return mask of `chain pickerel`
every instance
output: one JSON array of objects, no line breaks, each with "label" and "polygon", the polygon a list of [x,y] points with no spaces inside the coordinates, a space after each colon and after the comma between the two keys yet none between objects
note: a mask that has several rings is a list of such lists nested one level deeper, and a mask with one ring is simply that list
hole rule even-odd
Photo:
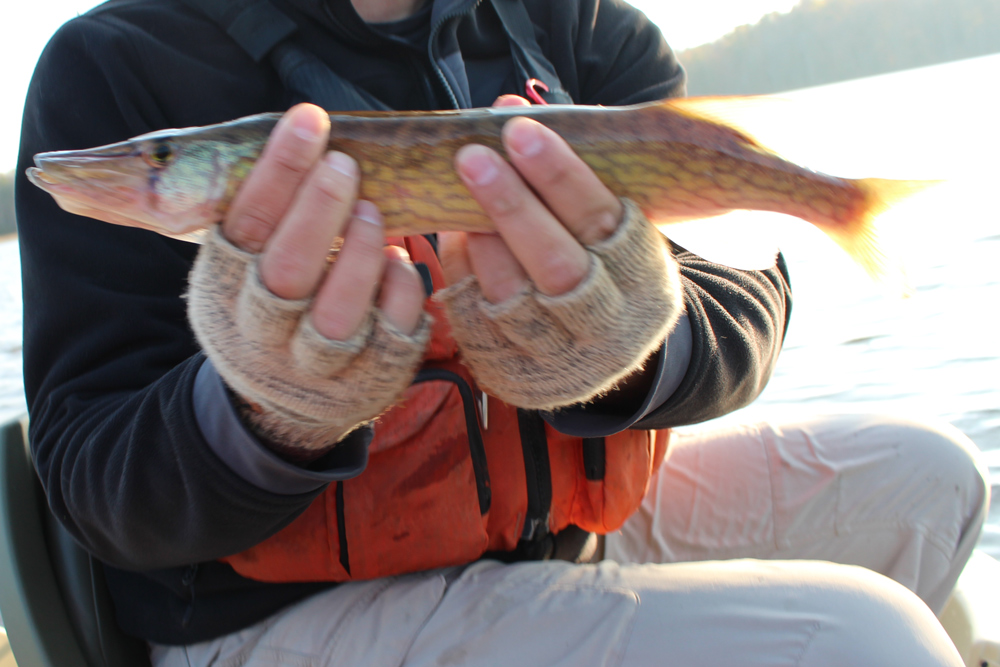
[{"label": "chain pickerel", "polygon": [[[837,178],[787,162],[741,130],[704,111],[727,101],[721,98],[686,98],[622,107],[566,106],[507,107],[456,111],[331,113],[330,148],[349,154],[359,162],[361,174],[360,197],[376,202],[383,215],[388,236],[454,231],[488,231],[495,228],[461,182],[453,166],[454,153],[465,144],[480,143],[501,151],[500,134],[503,123],[515,116],[529,116],[560,134],[615,195],[630,198],[657,225],[713,216],[739,209],[770,211],[796,216],[819,227],[871,274],[878,277],[886,269],[872,221],[895,202],[925,187],[928,182]],[[260,153],[281,114],[261,114],[211,126],[159,131],[94,149],[40,153],[27,173],[30,181],[52,195],[64,210],[112,223],[149,229],[168,236],[185,237],[220,221]]]}]

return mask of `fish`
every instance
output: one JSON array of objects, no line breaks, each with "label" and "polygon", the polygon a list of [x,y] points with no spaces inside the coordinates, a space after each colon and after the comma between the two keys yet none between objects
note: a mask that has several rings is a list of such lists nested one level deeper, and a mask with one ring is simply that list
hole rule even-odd
[{"label": "fish", "polygon": [[[671,224],[716,216],[735,210],[769,211],[794,216],[819,227],[875,279],[887,274],[887,259],[877,234],[876,217],[898,202],[929,186],[933,181],[837,178],[784,160],[717,111],[735,103],[733,99],[692,97],[615,107],[568,105],[498,107],[450,111],[332,112],[329,148],[351,155],[360,165],[360,197],[375,202],[383,215],[387,237],[450,231],[484,232],[496,229],[458,177],[452,161],[458,148],[477,142],[503,153],[500,137],[503,125],[514,116],[528,116],[557,132],[615,195],[633,200],[652,223],[668,235]],[[269,112],[208,126],[156,131],[102,147],[38,153],[27,173],[28,180],[48,193],[66,211],[115,224],[143,228],[176,238],[197,240],[199,233],[224,219],[228,207],[252,169],[281,114]]]}]

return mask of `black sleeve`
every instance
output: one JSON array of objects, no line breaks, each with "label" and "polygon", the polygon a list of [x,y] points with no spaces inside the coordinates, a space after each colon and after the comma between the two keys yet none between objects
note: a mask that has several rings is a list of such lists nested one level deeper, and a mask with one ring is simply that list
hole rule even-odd
[{"label": "black sleeve", "polygon": [[632,427],[654,429],[698,423],[721,416],[748,405],[760,394],[770,377],[780,351],[791,313],[791,290],[785,259],[779,254],[775,267],[764,271],[741,271],[710,262],[675,246],[683,280],[685,305],[692,332],[692,350],[687,372],[672,396],[662,405]]},{"label": "black sleeve", "polygon": [[[62,212],[47,194],[29,184],[23,174],[35,152],[102,145],[177,122],[164,108],[197,93],[181,75],[184,66],[165,49],[158,52],[157,42],[132,40],[129,29],[112,18],[81,17],[68,23],[55,35],[39,61],[26,101],[16,194],[24,299],[24,375],[31,420],[32,454],[52,510],[87,550],[106,562],[127,569],[159,568],[217,558],[249,548],[288,524],[322,489],[292,496],[265,492],[239,477],[208,448],[196,424],[191,390],[203,358],[187,325],[183,293],[196,246],[135,229],[115,226]],[[159,78],[167,83],[155,92],[146,88],[146,81]],[[163,68],[163,76],[154,77],[148,67]]]},{"label": "black sleeve", "polygon": [[[791,313],[791,290],[787,269],[780,255],[775,267],[766,271],[743,271],[708,262],[678,247],[676,255],[682,272],[686,310],[692,334],[691,358],[684,379],[667,401],[631,428],[661,428],[696,423],[721,416],[751,403],[770,379]],[[685,95],[685,73],[658,29],[642,13],[621,0],[549,0],[537,3],[527,0],[534,18],[551,32],[549,52],[564,84],[579,104],[624,105]],[[573,54],[570,61],[563,52]]]}]

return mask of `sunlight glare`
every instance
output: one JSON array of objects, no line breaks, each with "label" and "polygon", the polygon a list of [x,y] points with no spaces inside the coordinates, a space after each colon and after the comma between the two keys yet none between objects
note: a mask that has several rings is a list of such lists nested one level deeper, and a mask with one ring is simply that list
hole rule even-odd
[{"label": "sunlight glare", "polygon": [[700,2],[684,2],[657,0],[628,0],[632,5],[643,11],[650,20],[658,25],[673,49],[679,51],[716,40],[740,26],[755,23],[771,12],[787,13],[797,4],[799,0],[704,0]]}]

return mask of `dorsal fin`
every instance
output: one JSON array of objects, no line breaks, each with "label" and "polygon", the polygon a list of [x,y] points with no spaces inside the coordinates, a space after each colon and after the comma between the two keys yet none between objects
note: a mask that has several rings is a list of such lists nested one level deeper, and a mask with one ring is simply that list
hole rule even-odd
[{"label": "dorsal fin", "polygon": [[751,145],[764,148],[752,133],[745,128],[753,125],[754,118],[768,113],[775,105],[788,103],[784,98],[762,95],[752,96],[709,96],[667,99],[663,102],[682,113],[695,117],[715,122],[737,132]]}]

